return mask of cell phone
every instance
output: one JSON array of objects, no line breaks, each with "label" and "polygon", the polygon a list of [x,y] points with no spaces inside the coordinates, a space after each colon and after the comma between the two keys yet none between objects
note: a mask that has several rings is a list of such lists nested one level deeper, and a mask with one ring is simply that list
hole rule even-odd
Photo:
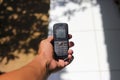
[{"label": "cell phone", "polygon": [[55,58],[60,59],[67,59],[68,55],[68,51],[69,47],[68,42],[68,24],[66,23],[56,23],[55,25],[54,23],[53,29],[54,43],[54,48]]}]

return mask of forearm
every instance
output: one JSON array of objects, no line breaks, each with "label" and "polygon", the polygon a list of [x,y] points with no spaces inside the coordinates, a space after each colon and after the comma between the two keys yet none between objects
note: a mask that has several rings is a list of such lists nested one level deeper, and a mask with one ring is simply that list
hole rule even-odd
[{"label": "forearm", "polygon": [[36,56],[36,57],[32,62],[25,66],[20,69],[10,72],[7,73],[1,76],[0,75],[0,80],[46,80],[48,76],[47,67],[46,69],[46,64],[47,62],[39,56]]}]

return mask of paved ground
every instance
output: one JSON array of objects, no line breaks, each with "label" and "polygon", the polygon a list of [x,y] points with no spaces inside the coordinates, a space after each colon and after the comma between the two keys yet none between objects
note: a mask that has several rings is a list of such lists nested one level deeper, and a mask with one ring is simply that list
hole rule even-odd
[{"label": "paved ground", "polygon": [[80,2],[77,0],[78,2],[71,2],[57,1],[51,0],[51,6],[50,15],[51,21],[49,27],[51,32],[52,26],[53,24],[57,22],[65,22],[69,24],[69,34],[70,32],[73,36],[73,39],[71,39],[75,42],[75,46],[72,49],[74,50],[74,54],[75,58],[72,64],[62,71],[59,72],[52,75],[48,80],[120,80],[120,57],[119,59],[120,53],[119,47],[120,48],[120,23],[120,15],[115,4],[111,1],[113,0],[88,0],[83,0],[83,2]]}]

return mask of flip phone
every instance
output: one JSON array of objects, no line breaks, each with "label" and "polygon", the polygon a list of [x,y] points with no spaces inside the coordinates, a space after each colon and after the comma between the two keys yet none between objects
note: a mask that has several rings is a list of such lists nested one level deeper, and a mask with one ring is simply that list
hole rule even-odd
[{"label": "flip phone", "polygon": [[68,56],[68,47],[69,49],[68,41],[68,24],[66,23],[56,23],[58,24],[54,24],[53,29],[54,43],[54,49],[55,57],[58,59],[66,59]]}]

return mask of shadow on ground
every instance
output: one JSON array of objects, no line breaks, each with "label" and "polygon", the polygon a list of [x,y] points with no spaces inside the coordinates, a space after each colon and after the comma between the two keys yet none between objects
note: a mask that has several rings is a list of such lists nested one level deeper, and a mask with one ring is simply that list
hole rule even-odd
[{"label": "shadow on ground", "polygon": [[105,40],[105,44],[107,49],[107,60],[109,65],[110,73],[110,80],[120,80],[120,61],[119,63],[120,59],[120,37],[119,33],[120,35],[120,14],[119,10],[120,0],[111,0],[107,1],[97,0],[97,2],[100,6],[101,10],[100,11],[102,16],[100,17],[102,17],[103,27]]},{"label": "shadow on ground", "polygon": [[49,8],[49,0],[0,0],[0,62],[2,62],[5,58],[6,60],[5,64],[8,64],[10,60],[13,60],[19,58],[18,56],[13,54],[15,52],[19,54],[20,53],[28,54],[30,53],[37,54],[38,45],[41,40],[47,37],[48,31],[48,20],[49,16],[48,12]]}]

